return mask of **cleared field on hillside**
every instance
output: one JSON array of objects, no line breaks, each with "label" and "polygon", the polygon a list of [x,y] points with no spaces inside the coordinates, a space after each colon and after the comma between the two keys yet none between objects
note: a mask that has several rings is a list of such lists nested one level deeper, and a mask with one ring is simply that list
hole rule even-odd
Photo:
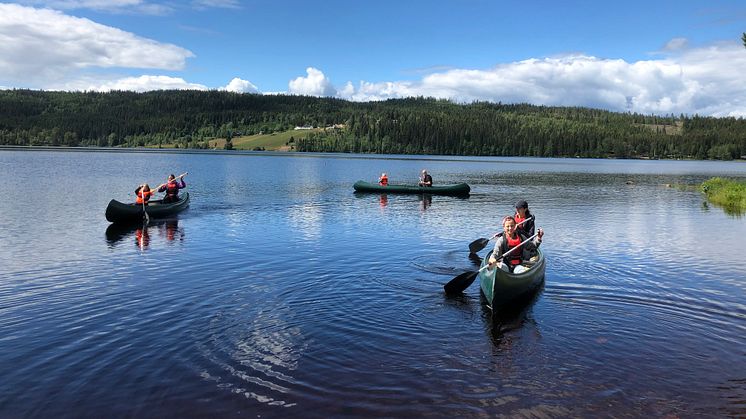
[{"label": "cleared field on hillside", "polygon": [[[291,137],[296,141],[301,138],[306,138],[312,132],[319,132],[321,129],[311,129],[307,130],[290,130],[282,132],[278,132],[269,134],[261,134],[246,136],[234,137],[232,140],[233,148],[237,150],[252,150],[258,147],[262,147],[266,150],[279,151],[289,151],[292,144],[287,145]],[[208,141],[210,148],[224,149],[226,139],[216,139]]]}]

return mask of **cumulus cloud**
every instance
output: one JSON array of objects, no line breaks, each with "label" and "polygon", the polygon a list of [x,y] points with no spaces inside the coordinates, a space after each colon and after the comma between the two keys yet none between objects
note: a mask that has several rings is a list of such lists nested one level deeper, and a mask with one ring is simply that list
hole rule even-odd
[{"label": "cumulus cloud", "polygon": [[69,16],[57,11],[46,9],[38,9],[11,4],[0,4],[0,82],[16,82],[31,83],[64,79],[72,72],[90,68],[140,68],[176,70],[184,68],[186,59],[193,56],[191,52],[175,45],[156,42],[121,30],[96,23],[87,19]]},{"label": "cumulus cloud", "polygon": [[[339,97],[356,101],[379,100],[412,96],[422,96],[451,99],[459,102],[486,101],[509,103],[529,103],[542,105],[595,107],[614,111],[662,114],[679,113],[719,116],[746,116],[746,53],[741,46],[730,43],[694,49],[686,49],[664,59],[629,62],[618,59],[605,59],[579,54],[560,57],[533,59],[503,64],[490,69],[456,69],[430,74],[417,81],[385,82],[373,83],[362,81],[356,86],[349,82],[337,93]],[[674,43],[683,49],[687,43],[679,40]]]},{"label": "cumulus cloud", "polygon": [[249,81],[241,79],[236,77],[231,80],[228,85],[225,86],[219,89],[222,90],[238,93],[258,93],[259,91],[257,87]]},{"label": "cumulus cloud", "polygon": [[337,94],[336,90],[328,78],[319,70],[309,66],[306,70],[307,74],[307,77],[299,77],[290,81],[289,84],[289,93],[298,95],[321,96],[334,96]]},{"label": "cumulus cloud", "polygon": [[[289,81],[287,93],[364,101],[417,96],[444,98],[460,102],[485,101],[556,106],[578,106],[652,114],[695,114],[711,116],[746,116],[746,52],[738,41],[691,48],[686,38],[675,38],[664,45],[659,58],[629,62],[621,59],[599,58],[581,53],[504,63],[485,69],[430,67],[426,74],[414,80],[345,82],[338,89],[320,69],[308,67],[305,75]],[[162,43],[86,19],[69,16],[59,11],[0,3],[0,86],[62,90],[126,90],[141,91],[165,89],[216,89],[237,92],[258,93],[259,89],[249,81],[236,77],[223,87],[209,87],[169,75],[144,75],[128,77],[134,69],[153,74],[182,70],[193,53],[173,44]],[[139,0],[51,0],[25,2],[68,7],[139,7],[154,4]],[[238,7],[234,0],[195,0],[191,5],[208,7]]]}]

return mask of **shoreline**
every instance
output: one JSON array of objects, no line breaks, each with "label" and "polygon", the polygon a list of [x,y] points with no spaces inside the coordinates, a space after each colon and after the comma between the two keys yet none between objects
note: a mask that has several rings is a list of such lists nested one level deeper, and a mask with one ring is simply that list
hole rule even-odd
[{"label": "shoreline", "polygon": [[58,146],[34,146],[0,145],[0,150],[25,151],[93,152],[130,153],[190,154],[220,155],[273,156],[312,156],[319,157],[328,156],[367,159],[423,160],[436,161],[459,161],[463,159],[469,159],[476,162],[493,162],[497,160],[488,160],[484,158],[495,159],[507,158],[514,159],[552,159],[575,160],[604,161],[637,161],[666,162],[681,161],[696,162],[745,163],[745,159],[722,160],[674,159],[626,158],[565,157],[507,156],[438,155],[394,154],[328,152],[303,152],[292,150],[283,151],[275,150],[256,151],[250,150],[226,150],[204,149],[172,148],[128,147],[102,147],[84,146],[80,147]]}]

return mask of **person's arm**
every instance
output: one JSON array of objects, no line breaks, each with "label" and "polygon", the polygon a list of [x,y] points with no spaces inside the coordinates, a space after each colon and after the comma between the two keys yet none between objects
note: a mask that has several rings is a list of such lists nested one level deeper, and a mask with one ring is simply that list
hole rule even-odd
[{"label": "person's arm", "polygon": [[182,189],[186,187],[186,184],[183,177],[181,179],[181,185],[177,187],[180,189]]},{"label": "person's arm", "polygon": [[537,236],[533,239],[532,244],[537,248],[541,245],[542,241],[542,236],[543,238],[544,233],[543,229],[539,228],[538,231]]},{"label": "person's arm", "polygon": [[501,237],[498,237],[495,243],[494,249],[488,261],[488,262],[491,268],[494,264],[501,258],[502,254],[502,246],[504,238],[504,236],[499,236]]},{"label": "person's arm", "polygon": [[167,188],[167,184],[164,184],[158,188],[157,191],[158,192],[165,192]]}]

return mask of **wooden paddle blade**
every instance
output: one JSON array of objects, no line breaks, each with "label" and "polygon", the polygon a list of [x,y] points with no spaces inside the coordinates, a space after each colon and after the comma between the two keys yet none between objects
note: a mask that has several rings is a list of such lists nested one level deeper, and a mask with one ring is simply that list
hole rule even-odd
[{"label": "wooden paddle blade", "polygon": [[454,294],[462,292],[473,283],[478,274],[478,271],[467,271],[457,276],[450,281],[444,285],[444,289],[447,294]]},{"label": "wooden paddle blade", "polygon": [[476,253],[480,251],[486,247],[489,242],[489,240],[485,238],[480,238],[470,243],[469,246],[470,253]]}]

